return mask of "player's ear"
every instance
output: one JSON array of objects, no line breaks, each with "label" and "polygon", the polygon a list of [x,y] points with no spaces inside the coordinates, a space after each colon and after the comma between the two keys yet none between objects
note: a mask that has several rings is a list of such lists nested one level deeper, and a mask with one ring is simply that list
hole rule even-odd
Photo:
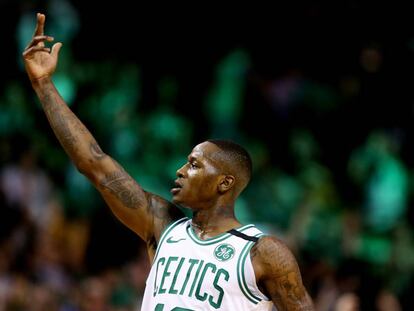
[{"label": "player's ear", "polygon": [[219,184],[218,185],[218,189],[220,193],[223,193],[229,190],[234,186],[235,182],[235,177],[231,175],[223,175],[220,180]]}]

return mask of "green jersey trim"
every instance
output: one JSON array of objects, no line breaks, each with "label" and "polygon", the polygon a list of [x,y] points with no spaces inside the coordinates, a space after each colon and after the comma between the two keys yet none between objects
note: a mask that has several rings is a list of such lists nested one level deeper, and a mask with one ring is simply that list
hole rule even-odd
[{"label": "green jersey trim", "polygon": [[[245,264],[247,257],[250,253],[250,251],[255,242],[251,241],[246,244],[241,253],[241,254],[238,259],[237,266],[237,277],[239,286],[242,292],[246,297],[248,300],[255,304],[257,304],[262,300],[261,298],[256,296],[249,290],[245,277],[244,270]],[[259,233],[255,235],[255,237],[259,237],[263,236],[263,233]]]},{"label": "green jersey trim", "polygon": [[162,244],[166,238],[169,233],[177,226],[182,223],[188,220],[187,216],[178,220],[167,225],[165,229],[163,231],[160,238],[160,242],[158,244],[156,252],[154,258],[153,262],[155,262],[157,258],[158,254]]},{"label": "green jersey trim", "polygon": [[[210,245],[221,242],[232,236],[231,234],[226,232],[214,237],[203,240],[198,237],[194,231],[191,225],[186,228],[189,236],[193,242],[194,242],[199,245]],[[254,225],[253,224],[249,224],[236,229],[237,231],[242,232],[250,228],[254,227]]]}]

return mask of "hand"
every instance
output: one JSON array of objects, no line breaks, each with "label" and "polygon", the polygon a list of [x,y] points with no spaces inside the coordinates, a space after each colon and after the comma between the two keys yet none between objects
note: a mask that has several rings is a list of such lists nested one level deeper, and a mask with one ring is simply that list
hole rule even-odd
[{"label": "hand", "polygon": [[56,68],[58,57],[58,53],[63,43],[55,43],[52,47],[52,49],[45,47],[44,43],[45,41],[52,42],[55,38],[45,35],[44,34],[45,15],[38,13],[37,16],[37,25],[32,39],[23,52],[23,56],[25,67],[31,81],[34,82],[44,78],[51,77]]}]

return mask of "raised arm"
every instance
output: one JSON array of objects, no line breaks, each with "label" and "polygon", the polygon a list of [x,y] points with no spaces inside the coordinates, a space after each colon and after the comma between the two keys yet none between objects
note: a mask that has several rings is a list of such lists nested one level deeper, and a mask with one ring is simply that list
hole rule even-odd
[{"label": "raised arm", "polygon": [[181,212],[177,207],[165,200],[150,193],[145,192],[117,162],[103,152],[92,135],[66,104],[56,89],[51,79],[57,64],[59,51],[62,45],[61,43],[55,43],[51,50],[45,47],[44,42],[52,42],[54,38],[44,35],[45,14],[38,14],[36,29],[33,38],[23,53],[25,67],[33,87],[39,98],[48,120],[57,138],[79,171],[88,177],[101,194],[119,220],[139,235],[150,247],[154,248],[164,227],[176,218],[181,217]]},{"label": "raised arm", "polygon": [[303,285],[298,265],[294,257],[288,248],[280,241],[273,237],[266,236],[260,239],[254,246],[251,251],[251,257],[259,287],[273,302],[279,311],[314,311],[313,303],[311,299]]}]

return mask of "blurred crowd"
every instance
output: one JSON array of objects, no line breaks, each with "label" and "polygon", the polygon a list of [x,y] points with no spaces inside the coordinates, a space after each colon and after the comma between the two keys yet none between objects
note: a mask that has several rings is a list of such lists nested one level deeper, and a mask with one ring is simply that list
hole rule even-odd
[{"label": "blurred crowd", "polygon": [[[277,48],[249,40],[208,53],[201,46],[189,53],[186,47],[169,46],[170,54],[166,57],[158,44],[152,54],[149,47],[135,59],[129,54],[125,60],[117,59],[117,49],[91,59],[88,55],[99,55],[100,51],[82,53],[79,46],[94,29],[84,23],[86,12],[77,1],[50,0],[43,3],[47,8],[46,32],[64,43],[54,81],[70,107],[92,132],[104,151],[114,157],[147,190],[168,198],[175,172],[184,162],[193,145],[208,138],[230,138],[244,145],[252,155],[254,166],[253,180],[237,203],[236,214],[243,223],[255,223],[263,230],[284,240],[298,259],[305,284],[314,301],[317,311],[375,310],[382,311],[413,310],[414,274],[414,142],[412,81],[404,75],[414,68],[414,37],[380,37],[362,33],[358,38],[340,37],[327,43],[325,35],[301,37],[301,44],[285,33]],[[12,58],[16,63],[13,73],[5,76],[0,86],[0,311],[138,311],[150,267],[144,243],[116,220],[92,186],[72,165],[55,138],[25,75],[18,54],[13,52]],[[21,1],[15,20],[16,51],[21,51],[32,34],[37,7],[30,1]],[[316,7],[308,16],[325,17]]]}]

